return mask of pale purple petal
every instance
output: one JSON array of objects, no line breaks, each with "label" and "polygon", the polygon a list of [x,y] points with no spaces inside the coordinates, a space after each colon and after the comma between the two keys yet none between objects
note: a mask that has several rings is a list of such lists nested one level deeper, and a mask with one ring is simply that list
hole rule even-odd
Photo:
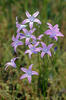
[{"label": "pale purple petal", "polygon": [[37,11],[32,15],[35,17],[37,17],[39,13],[39,11]]},{"label": "pale purple petal", "polygon": [[29,58],[31,59],[32,52],[29,53]]},{"label": "pale purple petal", "polygon": [[31,35],[31,38],[35,40],[37,38],[33,35]]},{"label": "pale purple petal", "polygon": [[21,76],[20,79],[23,79],[27,77],[27,74],[25,74]]},{"label": "pale purple petal", "polygon": [[64,35],[60,32],[59,31],[56,35],[56,36],[60,36],[64,37]]},{"label": "pale purple petal", "polygon": [[42,47],[46,47],[46,45],[43,41],[42,43],[41,41]]},{"label": "pale purple petal", "polygon": [[37,48],[36,47],[35,51],[40,52],[41,51],[41,47]]},{"label": "pale purple petal", "polygon": [[48,27],[51,29],[54,27],[49,23],[47,23]]},{"label": "pale purple petal", "polygon": [[32,63],[29,67],[30,71],[31,70],[33,65]]},{"label": "pale purple petal", "polygon": [[58,39],[56,35],[54,38],[57,42]]},{"label": "pale purple petal", "polygon": [[17,33],[16,38],[17,39],[19,39],[20,35],[21,34]]},{"label": "pale purple petal", "polygon": [[58,24],[54,25],[53,29],[54,28],[58,28]]},{"label": "pale purple petal", "polygon": [[25,27],[23,30],[23,31],[25,34],[29,32],[28,31]]},{"label": "pale purple petal", "polygon": [[15,45],[14,50],[16,52],[17,45],[16,47]]},{"label": "pale purple petal", "polygon": [[34,28],[28,32],[32,34],[36,29],[37,28]]},{"label": "pale purple petal", "polygon": [[30,13],[27,11],[26,10],[26,15],[28,18],[31,17]]},{"label": "pale purple petal", "polygon": [[34,28],[33,27],[33,22],[30,22],[29,25],[30,29]]},{"label": "pale purple petal", "polygon": [[30,50],[26,50],[25,53],[26,55],[26,53],[30,53],[32,51]]},{"label": "pale purple petal", "polygon": [[50,55],[48,56],[51,56],[51,52],[50,51],[46,52]]},{"label": "pale purple petal", "polygon": [[28,80],[30,84],[31,82],[31,76],[28,76]]},{"label": "pale purple petal", "polygon": [[34,21],[34,22],[38,22],[36,23],[41,24],[41,21],[40,20],[36,18]]},{"label": "pale purple petal", "polygon": [[40,37],[39,35],[37,39],[40,40],[43,36],[43,34],[40,35]]},{"label": "pale purple petal", "polygon": [[13,62],[20,57],[16,57],[12,59],[11,58],[11,62]]},{"label": "pale purple petal", "polygon": [[29,48],[32,48],[34,46],[31,44],[30,43]]},{"label": "pale purple petal", "polygon": [[26,68],[22,68],[20,69],[24,72],[27,72],[27,69]]},{"label": "pale purple petal", "polygon": [[53,44],[48,45],[48,49],[49,49],[55,44],[51,43]]},{"label": "pale purple petal", "polygon": [[26,42],[25,42],[27,46],[29,43],[30,38],[26,38]]},{"label": "pale purple petal", "polygon": [[34,44],[35,47],[39,45],[39,42],[36,42],[35,46]]},{"label": "pale purple petal", "polygon": [[45,54],[45,52],[43,52],[41,53],[41,57],[42,59]]},{"label": "pale purple petal", "polygon": [[39,74],[35,71],[32,71],[32,75],[37,75]]},{"label": "pale purple petal", "polygon": [[29,19],[25,19],[22,23],[22,24],[26,24],[26,23],[30,22]]},{"label": "pale purple petal", "polygon": [[16,40],[13,34],[12,40],[15,41]]},{"label": "pale purple petal", "polygon": [[47,34],[45,35],[51,35],[52,33],[50,29],[49,29],[43,33]]}]

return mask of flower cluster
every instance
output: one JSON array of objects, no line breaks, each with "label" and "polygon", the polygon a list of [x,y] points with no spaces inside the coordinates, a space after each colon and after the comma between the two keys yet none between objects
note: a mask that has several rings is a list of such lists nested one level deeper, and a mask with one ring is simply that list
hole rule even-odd
[{"label": "flower cluster", "polygon": [[[41,57],[42,59],[44,55],[47,54],[50,56],[51,56],[51,54],[50,50],[54,44],[54,43],[49,44],[48,47],[43,41],[42,43],[41,38],[45,35],[43,34],[39,35],[41,36],[36,37],[33,33],[35,32],[36,28],[33,28],[34,22],[39,23],[37,24],[41,24],[41,22],[37,17],[36,19],[37,15],[38,17],[39,11],[35,12],[31,17],[31,15],[27,10],[26,13],[27,19],[26,19],[21,23],[23,24],[19,24],[18,21],[17,17],[16,16],[16,20],[17,34],[15,38],[13,34],[12,40],[13,40],[12,44],[11,44],[14,49],[14,50],[17,54],[16,48],[17,50],[17,47],[24,44],[22,40],[24,39],[25,40],[25,44],[28,48],[29,49],[25,51],[25,54],[29,53],[27,54],[29,54],[29,58],[31,59],[31,55],[34,54],[38,54],[36,53],[41,52]],[[57,24],[54,26],[53,26],[49,23],[47,23],[49,29],[44,32],[45,34],[50,36],[50,38],[52,38],[56,40],[56,41],[58,40],[58,36],[59,36],[63,37],[64,35],[60,32]],[[33,65],[32,63],[29,67],[29,69],[23,68],[20,69],[24,72],[26,73],[19,78],[22,79],[27,77],[30,84],[31,82],[31,76],[35,74],[35,75],[39,75],[38,74],[36,71],[32,71],[32,65]],[[11,59],[11,62],[6,63],[5,71],[6,70],[8,66],[12,66],[12,67],[16,68],[15,60],[19,58],[18,57]],[[29,23],[29,26],[30,30],[27,30],[27,26],[26,23]],[[40,47],[39,45],[40,43]]]}]

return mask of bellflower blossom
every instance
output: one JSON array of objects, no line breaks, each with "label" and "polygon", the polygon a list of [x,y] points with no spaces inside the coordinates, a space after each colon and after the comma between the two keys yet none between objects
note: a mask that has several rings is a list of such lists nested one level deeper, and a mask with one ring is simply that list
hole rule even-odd
[{"label": "bellflower blossom", "polygon": [[15,39],[14,34],[12,38],[13,41],[11,45],[13,46],[11,47],[15,47],[14,48],[15,53],[16,51],[17,46],[22,45],[23,45],[22,41],[18,40],[20,35],[19,36],[19,32],[16,37]]},{"label": "bellflower blossom", "polygon": [[22,30],[24,28],[26,28],[26,25],[19,24],[16,16],[16,26],[18,29],[17,28],[17,33],[21,32],[19,31]]},{"label": "bellflower blossom", "polygon": [[26,39],[25,43],[27,44],[25,45],[28,45],[31,38],[34,39],[35,39],[37,38],[33,35],[32,34],[36,29],[35,28],[29,31],[28,30],[24,28],[23,30],[24,34],[21,33],[20,35],[20,39],[26,38],[24,39]]},{"label": "bellflower blossom", "polygon": [[12,66],[12,67],[16,68],[15,60],[19,58],[20,57],[16,57],[10,60],[12,61],[5,64],[5,67],[6,65],[5,70],[6,70],[8,66]]},{"label": "bellflower blossom", "polygon": [[50,48],[54,45],[53,43],[47,46],[46,45],[45,43],[41,42],[43,48],[41,48],[42,53],[41,54],[42,59],[43,57],[46,53],[50,56],[51,56]]},{"label": "bellflower blossom", "polygon": [[28,53],[29,53],[29,58],[31,58],[32,53],[37,54],[35,53],[40,52],[41,48],[40,50],[40,47],[37,47],[39,43],[38,42],[34,45],[30,44],[29,46],[28,44],[29,50],[27,50],[26,49],[25,54]]},{"label": "bellflower blossom", "polygon": [[33,26],[33,23],[36,22],[39,24],[41,24],[40,20],[37,18],[36,19],[37,15],[38,17],[39,11],[36,11],[31,17],[31,13],[30,15],[28,11],[26,11],[26,15],[28,18],[29,19],[25,19],[22,23],[23,24],[25,24],[29,22],[29,25],[32,30]]},{"label": "bellflower blossom", "polygon": [[24,72],[26,73],[19,78],[21,79],[28,78],[29,83],[31,83],[31,76],[33,75],[37,75],[39,74],[35,71],[32,71],[32,65],[33,65],[32,63],[29,67],[29,69],[23,68],[20,69]]},{"label": "bellflower blossom", "polygon": [[63,37],[65,35],[61,34],[61,32],[59,30],[58,25],[59,24],[57,24],[53,26],[49,23],[47,23],[49,28],[51,28],[46,31],[45,32],[46,35],[50,35],[50,37],[55,39],[57,41],[58,40],[57,36],[59,36]]}]

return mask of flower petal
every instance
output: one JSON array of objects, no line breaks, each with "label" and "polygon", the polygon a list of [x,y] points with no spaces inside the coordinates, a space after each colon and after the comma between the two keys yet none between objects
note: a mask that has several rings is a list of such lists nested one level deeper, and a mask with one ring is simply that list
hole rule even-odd
[{"label": "flower petal", "polygon": [[38,22],[36,23],[41,24],[41,21],[40,20],[36,18],[34,21],[34,22]]},{"label": "flower petal", "polygon": [[51,29],[54,27],[49,23],[47,23],[48,27]]},{"label": "flower petal", "polygon": [[20,79],[23,79],[27,77],[27,74],[25,74],[21,76]]},{"label": "flower petal", "polygon": [[49,49],[55,44],[53,43],[49,45],[48,44],[48,49]]},{"label": "flower petal", "polygon": [[36,29],[37,28],[35,28],[32,29],[28,32],[32,34]]},{"label": "flower petal", "polygon": [[43,52],[41,53],[41,57],[42,59],[45,54],[45,52]]},{"label": "flower petal", "polygon": [[27,72],[27,69],[26,68],[22,68],[20,69],[24,72]]},{"label": "flower petal", "polygon": [[61,32],[57,32],[56,36],[60,36],[64,37],[64,36]]},{"label": "flower petal", "polygon": [[31,76],[28,76],[28,80],[30,84],[31,82]]},{"label": "flower petal", "polygon": [[41,47],[37,48],[36,47],[35,51],[40,52],[41,51]]},{"label": "flower petal", "polygon": [[37,39],[40,40],[43,36],[43,34],[39,35]]},{"label": "flower petal", "polygon": [[29,31],[25,28],[24,27],[23,31],[26,35],[28,32]]},{"label": "flower petal", "polygon": [[56,35],[54,38],[57,42],[58,39]]},{"label": "flower petal", "polygon": [[33,65],[32,63],[29,67],[30,71],[31,70]]},{"label": "flower petal", "polygon": [[27,11],[26,10],[26,15],[28,18],[31,17],[31,14]]},{"label": "flower petal", "polygon": [[39,11],[37,11],[32,15],[35,17],[37,17],[39,13]]},{"label": "flower petal", "polygon": [[32,71],[32,75],[37,75],[39,74],[35,71]]},{"label": "flower petal", "polygon": [[30,22],[29,19],[25,19],[22,23],[22,24],[26,24],[26,23]]},{"label": "flower petal", "polygon": [[26,50],[25,53],[26,55],[26,53],[30,53],[32,51],[30,50]]},{"label": "flower petal", "polygon": [[46,47],[46,45],[43,41],[42,43],[41,41],[42,47]]},{"label": "flower petal", "polygon": [[34,28],[33,27],[33,22],[30,22],[29,25],[30,29]]},{"label": "flower petal", "polygon": [[35,46],[34,44],[35,47],[39,45],[39,42],[36,42]]},{"label": "flower petal", "polygon": [[29,43],[30,38],[26,38],[26,41],[25,42],[27,46]]},{"label": "flower petal", "polygon": [[12,40],[15,41],[16,40],[13,34]]},{"label": "flower petal", "polygon": [[50,29],[49,29],[43,33],[47,34],[45,35],[51,35],[52,33]]},{"label": "flower petal", "polygon": [[29,48],[32,48],[34,46],[31,44],[30,43]]},{"label": "flower petal", "polygon": [[35,40],[37,38],[33,35],[31,35],[31,38]]},{"label": "flower petal", "polygon": [[46,52],[50,55],[48,56],[51,56],[51,52],[50,51]]}]

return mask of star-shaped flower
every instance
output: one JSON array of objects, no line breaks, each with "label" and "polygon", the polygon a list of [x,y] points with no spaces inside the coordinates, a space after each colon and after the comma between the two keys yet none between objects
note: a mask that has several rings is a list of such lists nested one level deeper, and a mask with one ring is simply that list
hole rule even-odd
[{"label": "star-shaped flower", "polygon": [[4,65],[6,66],[5,69],[6,70],[8,66],[12,66],[12,67],[16,68],[15,60],[19,58],[20,57],[16,57],[12,59],[10,59],[12,60]]},{"label": "star-shaped flower", "polygon": [[41,42],[43,48],[41,48],[42,53],[41,54],[42,59],[43,57],[46,53],[50,55],[48,56],[51,56],[50,48],[54,45],[53,43],[47,46],[46,45],[45,43]]},{"label": "star-shaped flower", "polygon": [[13,46],[11,47],[15,47],[14,48],[15,53],[16,51],[17,46],[22,45],[23,45],[22,41],[18,40],[20,36],[21,35],[17,34],[16,38],[15,39],[14,34],[12,38],[13,41],[11,45]]},{"label": "star-shaped flower", "polygon": [[16,26],[18,29],[17,28],[17,33],[21,32],[19,31],[22,30],[24,28],[26,28],[26,25],[20,24],[19,24],[16,16]]},{"label": "star-shaped flower", "polygon": [[19,78],[21,79],[28,78],[29,83],[31,83],[31,76],[33,75],[37,75],[39,74],[35,71],[32,71],[32,65],[33,65],[32,63],[29,67],[29,69],[23,68],[20,69],[24,72],[26,73]]},{"label": "star-shaped flower", "polygon": [[26,40],[25,41],[26,45],[28,45],[30,40],[30,39],[34,39],[37,38],[33,35],[32,34],[36,29],[35,28],[29,31],[27,29],[23,29],[24,33],[23,35],[21,32],[20,36],[20,40],[21,39],[25,38]]},{"label": "star-shaped flower", "polygon": [[33,26],[33,23],[36,22],[39,24],[41,24],[40,20],[37,18],[36,19],[37,15],[38,17],[39,11],[36,11],[31,17],[31,13],[30,15],[28,11],[26,11],[26,15],[28,18],[29,19],[25,19],[22,23],[23,24],[25,24],[29,22],[29,25],[32,30]]},{"label": "star-shaped flower", "polygon": [[58,40],[58,36],[64,37],[63,36],[65,35],[61,34],[61,32],[59,30],[58,25],[59,24],[57,24],[53,26],[49,23],[47,23],[49,28],[51,28],[46,31],[45,32],[46,35],[50,35],[51,38],[53,38],[57,41]]},{"label": "star-shaped flower", "polygon": [[37,47],[39,43],[38,42],[34,45],[30,44],[29,46],[28,44],[29,50],[27,50],[26,49],[25,54],[28,53],[29,53],[29,58],[31,58],[32,53],[37,54],[35,53],[40,52],[41,48],[40,50],[40,47]]}]

